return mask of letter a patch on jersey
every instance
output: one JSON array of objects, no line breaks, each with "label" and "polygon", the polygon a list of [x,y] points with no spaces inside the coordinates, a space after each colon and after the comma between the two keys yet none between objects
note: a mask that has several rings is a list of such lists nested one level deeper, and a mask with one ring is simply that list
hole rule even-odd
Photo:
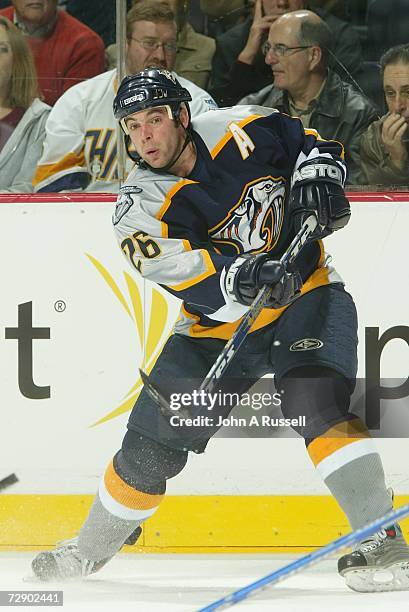
[{"label": "letter a patch on jersey", "polygon": [[229,129],[232,134],[235,141],[240,151],[243,160],[247,159],[254,150],[255,149],[255,145],[252,140],[249,136],[238,124],[234,122],[229,125]]}]

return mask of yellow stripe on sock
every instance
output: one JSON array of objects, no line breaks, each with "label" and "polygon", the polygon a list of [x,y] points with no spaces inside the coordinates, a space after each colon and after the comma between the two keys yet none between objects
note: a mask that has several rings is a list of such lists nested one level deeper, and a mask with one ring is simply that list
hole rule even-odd
[{"label": "yellow stripe on sock", "polygon": [[315,466],[335,452],[359,440],[371,438],[370,434],[362,421],[358,418],[356,419],[342,422],[329,429],[323,434],[312,441],[308,447],[308,452]]}]

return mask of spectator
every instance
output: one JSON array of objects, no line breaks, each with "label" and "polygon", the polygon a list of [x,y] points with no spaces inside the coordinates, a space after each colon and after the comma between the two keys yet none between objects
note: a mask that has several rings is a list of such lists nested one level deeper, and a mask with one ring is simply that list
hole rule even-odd
[{"label": "spectator", "polygon": [[38,99],[38,86],[33,59],[29,48],[24,37],[14,25],[4,17],[0,17],[0,192],[32,192],[32,180],[36,165],[41,154],[43,142],[45,135],[45,122],[51,108]]},{"label": "spectator", "polygon": [[377,117],[376,111],[365,97],[328,68],[328,50],[331,45],[332,34],[325,22],[317,15],[310,11],[296,11],[282,16],[273,23],[270,29],[268,40],[264,46],[265,60],[274,75],[274,85],[270,85],[255,94],[247,96],[241,100],[239,104],[256,104],[276,108],[280,111],[300,118],[305,128],[315,128],[322,138],[340,140],[345,147],[345,158],[349,172],[348,183],[359,183],[360,168],[359,147],[361,134]]},{"label": "spectator", "polygon": [[408,186],[409,180],[409,45],[399,45],[388,50],[381,58],[381,69],[383,81],[383,85],[388,111],[383,117],[371,124],[362,137],[361,144],[361,163],[364,182],[368,184],[399,185]]},{"label": "spectator", "polygon": [[188,16],[190,4],[190,0],[168,0],[171,7],[177,18],[178,28],[178,49],[174,68],[178,75],[188,79],[201,87],[207,87],[212,69],[212,60],[216,48],[216,44],[214,39],[196,32],[188,21]]},{"label": "spectator", "polygon": [[102,40],[96,33],[64,11],[57,8],[57,0],[13,0],[13,6],[2,10],[0,14],[5,16],[16,24],[27,37],[34,57],[41,91],[44,99],[48,104],[53,105],[63,92],[73,85],[83,80],[94,76],[102,72],[105,66],[104,47]]},{"label": "spectator", "polygon": [[[178,28],[177,53],[174,68],[178,75],[191,81],[200,87],[206,87],[208,83],[212,66],[212,60],[216,47],[214,39],[204,35],[196,33],[192,26],[188,23],[187,17],[189,12],[190,0],[155,0],[159,2],[164,1],[168,3],[175,15]],[[106,50],[107,62],[107,68],[111,69],[116,66],[116,45],[112,45]],[[135,5],[139,0],[134,0]]]},{"label": "spectator", "polygon": [[[306,0],[257,0],[255,5],[254,16],[248,18],[245,22],[234,27],[218,38],[216,42],[216,52],[213,59],[211,89],[212,93],[219,104],[228,105],[236,103],[244,95],[257,91],[270,83],[271,75],[265,65],[261,50],[262,45],[267,36],[269,28],[280,16],[289,12],[305,8],[307,4]],[[348,24],[327,12],[322,12],[321,17],[328,25],[332,33],[332,40],[335,41],[333,52],[337,59],[354,75],[358,72],[361,62],[361,54],[359,36]],[[330,63],[340,74],[345,75],[345,71],[331,56]]]},{"label": "spectator", "polygon": [[235,25],[244,21],[247,17],[254,4],[254,0],[200,0],[200,8],[207,18],[207,29],[206,33],[215,37],[220,35]]},{"label": "spectator", "polygon": [[[71,88],[63,95],[53,109],[47,122],[44,151],[34,178],[35,191],[56,191],[77,190],[117,192],[119,188],[117,167],[116,128],[112,107],[117,85],[117,70],[112,70]],[[173,70],[177,46],[177,27],[174,15],[168,4],[149,0],[142,0],[134,5],[127,15],[127,51],[126,55],[127,73],[132,74],[149,67]],[[191,109],[193,117],[216,106],[208,93],[188,80],[178,77],[181,84],[189,90],[192,96]],[[128,173],[132,166],[128,165]]]}]

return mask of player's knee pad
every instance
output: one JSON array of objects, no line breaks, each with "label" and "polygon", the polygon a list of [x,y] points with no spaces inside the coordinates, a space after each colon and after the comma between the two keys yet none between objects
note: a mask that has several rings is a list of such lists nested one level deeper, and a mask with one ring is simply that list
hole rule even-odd
[{"label": "player's knee pad", "polygon": [[330,368],[308,366],[306,367],[295,368],[287,373],[280,381],[281,399],[281,409],[284,417],[294,419],[305,416],[305,424],[293,427],[305,440],[307,444],[316,437],[323,434],[331,427],[348,418],[351,388],[349,381],[342,375]]},{"label": "player's knee pad", "polygon": [[114,463],[124,480],[132,486],[147,493],[158,494],[163,493],[166,488],[166,480],[177,475],[186,465],[188,452],[174,449],[165,446],[135,431],[128,430],[124,438],[121,450],[115,455]]}]

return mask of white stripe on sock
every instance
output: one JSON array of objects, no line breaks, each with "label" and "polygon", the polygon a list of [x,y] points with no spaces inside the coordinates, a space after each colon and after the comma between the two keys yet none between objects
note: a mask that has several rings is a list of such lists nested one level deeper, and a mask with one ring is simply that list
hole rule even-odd
[{"label": "white stripe on sock", "polygon": [[100,500],[105,509],[113,515],[125,520],[142,520],[151,516],[156,510],[158,506],[148,509],[144,509],[142,510],[129,508],[121,504],[114,499],[107,490],[104,481],[104,477],[101,478],[99,486],[99,494]]},{"label": "white stripe on sock", "polygon": [[317,464],[316,468],[323,480],[324,480],[334,472],[353,460],[368,454],[378,453],[372,439],[363,439],[347,445],[337,450]]}]

